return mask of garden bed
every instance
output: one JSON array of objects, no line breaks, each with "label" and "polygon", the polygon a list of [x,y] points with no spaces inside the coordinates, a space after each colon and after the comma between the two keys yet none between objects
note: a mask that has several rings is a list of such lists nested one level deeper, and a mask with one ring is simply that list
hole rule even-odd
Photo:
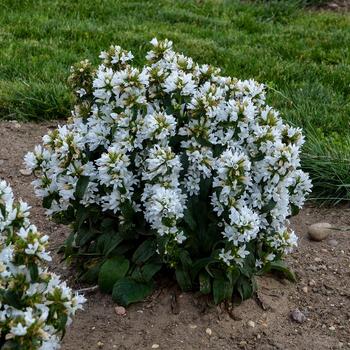
[{"label": "garden bed", "polygon": [[[326,221],[339,226],[349,225],[350,208],[334,208],[330,209],[307,206],[299,215],[292,220],[292,225],[299,236],[299,248],[287,259],[299,278],[297,284],[268,277],[258,278],[260,303],[252,299],[232,308],[211,306],[208,300],[193,293],[182,293],[170,279],[160,278],[156,292],[144,302],[129,307],[125,316],[117,315],[110,296],[95,292],[87,295],[88,299],[84,312],[78,314],[73,325],[69,328],[63,344],[63,350],[78,349],[149,349],[153,348],[182,349],[240,349],[333,349],[350,347],[349,321],[350,317],[350,246],[349,233],[337,231],[328,240],[321,242],[312,242],[308,240],[306,233],[308,225],[320,221]],[[0,126],[0,177],[10,182],[17,196],[32,204],[32,221],[41,230],[50,236],[51,249],[55,250],[63,241],[68,233],[68,228],[51,223],[45,216],[40,201],[34,196],[31,184],[32,177],[22,174],[24,154],[40,141],[40,136],[44,135],[49,127],[55,127],[55,123],[25,124],[2,122]],[[70,271],[64,264],[60,262],[60,257],[53,252],[54,257],[51,268],[69,280],[71,286],[77,289],[85,287],[74,279],[74,271]],[[302,311],[308,319],[302,324],[294,322],[290,319],[290,312],[297,308]]]}]

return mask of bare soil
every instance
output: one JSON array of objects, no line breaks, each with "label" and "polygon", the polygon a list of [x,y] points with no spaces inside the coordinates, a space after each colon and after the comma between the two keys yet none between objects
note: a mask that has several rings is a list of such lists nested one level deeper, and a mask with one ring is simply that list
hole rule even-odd
[{"label": "bare soil", "polygon": [[[349,225],[350,211],[349,207],[335,208],[318,208],[308,205],[299,215],[292,220],[292,226],[299,236],[299,246],[295,253],[288,257],[288,262],[297,274],[298,282],[294,284],[271,276],[259,278],[259,300],[249,300],[228,309],[224,306],[216,307],[207,300],[194,293],[182,293],[170,279],[160,281],[159,287],[153,295],[144,302],[129,307],[125,316],[116,315],[111,297],[96,291],[87,295],[88,301],[83,312],[79,312],[63,341],[62,350],[125,349],[255,349],[263,350],[278,349],[316,350],[321,349],[350,349],[350,247],[349,232],[335,231],[327,240],[320,242],[310,241],[307,236],[307,226],[313,223],[324,221],[340,226]],[[17,196],[30,203],[32,207],[31,221],[51,237],[51,248],[54,260],[50,267],[69,281],[71,286],[77,289],[84,287],[74,278],[74,268],[67,268],[55,252],[68,233],[68,228],[54,224],[45,216],[40,201],[34,196],[31,184],[33,177],[21,175],[24,154],[40,141],[40,137],[46,133],[48,128],[56,127],[56,123],[28,124],[19,124],[15,122],[0,122],[0,177],[10,182]],[[306,315],[306,321],[300,324],[291,320],[290,312],[297,308]]]},{"label": "bare soil", "polygon": [[338,12],[346,12],[350,11],[350,0],[335,0],[333,1],[329,1],[318,5],[314,5],[310,7],[313,9],[318,10],[324,10]]}]

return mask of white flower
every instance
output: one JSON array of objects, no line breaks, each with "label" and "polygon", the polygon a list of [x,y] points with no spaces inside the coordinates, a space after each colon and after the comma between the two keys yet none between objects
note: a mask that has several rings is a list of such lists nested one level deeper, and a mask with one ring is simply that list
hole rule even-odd
[{"label": "white flower", "polygon": [[13,335],[18,336],[24,336],[27,332],[27,327],[24,326],[20,323],[19,322],[16,326],[12,327],[11,327],[10,331]]},{"label": "white flower", "polygon": [[[19,347],[32,341],[34,337],[36,342],[35,349],[59,349],[59,336],[63,328],[56,328],[57,324],[49,315],[55,314],[56,319],[62,319],[67,316],[67,323],[60,326],[68,326],[75,312],[81,308],[85,298],[73,294],[71,289],[55,275],[49,272],[41,266],[43,260],[51,260],[46,248],[48,241],[48,236],[40,234],[35,226],[30,224],[29,217],[29,206],[22,201],[18,203],[14,201],[12,190],[4,181],[0,181],[0,213],[0,277],[2,289],[18,296],[21,300],[20,306],[6,305],[6,298],[0,304],[0,320],[3,339],[12,339],[13,344]],[[51,293],[55,293],[54,302],[52,297]],[[59,295],[56,291],[61,290]],[[28,266],[23,263],[28,262]]]},{"label": "white flower", "polygon": [[231,251],[225,251],[225,250],[223,247],[220,253],[219,252],[219,257],[226,265],[230,266],[231,264],[231,262],[234,258]]},{"label": "white flower", "polygon": [[76,92],[79,96],[80,97],[84,96],[84,94],[85,96],[87,92],[86,91],[84,88],[82,88],[76,91]]}]

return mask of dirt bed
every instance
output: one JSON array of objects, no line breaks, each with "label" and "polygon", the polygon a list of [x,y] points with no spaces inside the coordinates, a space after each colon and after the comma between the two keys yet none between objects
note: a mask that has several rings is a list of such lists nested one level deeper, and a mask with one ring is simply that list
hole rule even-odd
[{"label": "dirt bed", "polygon": [[[350,217],[350,209],[344,208],[327,209],[308,206],[292,221],[292,226],[299,236],[299,248],[287,259],[299,277],[296,284],[270,277],[258,278],[260,302],[249,300],[234,306],[228,313],[227,308],[212,306],[208,300],[191,293],[182,293],[171,280],[161,281],[158,289],[147,301],[131,306],[125,316],[117,316],[111,297],[97,292],[89,293],[84,312],[80,312],[69,329],[63,342],[62,350],[95,349],[261,349],[350,349],[350,246],[349,233],[338,231],[322,242],[310,242],[306,235],[307,225],[321,221],[326,221],[340,226],[349,225]],[[49,222],[39,202],[34,195],[30,183],[34,178],[21,174],[23,155],[37,144],[49,128],[54,128],[56,123],[24,124],[0,122],[0,177],[10,182],[17,196],[31,204],[32,222],[51,237],[51,248],[54,259],[51,268],[68,279],[71,285],[78,289],[82,287],[75,279],[73,270],[66,267],[55,253],[55,249],[61,244],[68,233],[68,228]],[[298,308],[306,317],[306,321],[300,324],[290,319],[290,312]]]}]

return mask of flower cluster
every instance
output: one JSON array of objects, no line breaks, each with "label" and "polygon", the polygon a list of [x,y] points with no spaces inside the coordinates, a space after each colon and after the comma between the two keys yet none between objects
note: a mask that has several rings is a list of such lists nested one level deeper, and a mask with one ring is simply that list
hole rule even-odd
[{"label": "flower cluster", "polygon": [[[299,150],[304,140],[300,129],[292,127],[283,122],[278,112],[265,103],[265,87],[252,80],[240,80],[220,75],[220,70],[209,65],[200,65],[182,54],[174,52],[171,41],[152,39],[152,50],[147,53],[147,64],[141,68],[131,66],[133,55],[116,45],[100,55],[102,62],[91,79],[84,79],[84,86],[79,86],[80,78],[92,69],[87,62],[73,70],[77,101],[71,121],[43,138],[43,147],[39,146],[25,157],[26,165],[39,176],[34,182],[36,193],[46,201],[49,214],[56,216],[80,205],[97,208],[102,215],[118,217],[119,222],[127,222],[128,218],[123,209],[126,205],[136,213],[142,213],[147,227],[158,237],[166,237],[164,247],[159,247],[170,260],[176,263],[178,247],[189,248],[196,230],[188,208],[195,198],[205,202],[208,211],[205,215],[220,238],[211,248],[221,248],[215,255],[216,259],[229,269],[242,266],[248,257],[253,258],[257,269],[287,253],[297,244],[297,237],[288,227],[288,218],[302,205],[311,186],[308,176],[300,170]],[[82,178],[89,179],[82,194],[78,196]],[[91,95],[87,110],[86,94]]]},{"label": "flower cluster", "polygon": [[40,234],[34,225],[31,225],[28,218],[29,214],[29,208],[25,202],[15,202],[12,191],[5,181],[0,181],[0,348],[26,349],[30,350],[39,349],[43,350],[58,349],[60,337],[64,332],[66,326],[70,324],[72,317],[78,309],[82,309],[82,303],[86,300],[82,296],[73,293],[71,289],[56,275],[50,272],[44,267],[43,262],[52,260],[46,249],[48,237]]}]

